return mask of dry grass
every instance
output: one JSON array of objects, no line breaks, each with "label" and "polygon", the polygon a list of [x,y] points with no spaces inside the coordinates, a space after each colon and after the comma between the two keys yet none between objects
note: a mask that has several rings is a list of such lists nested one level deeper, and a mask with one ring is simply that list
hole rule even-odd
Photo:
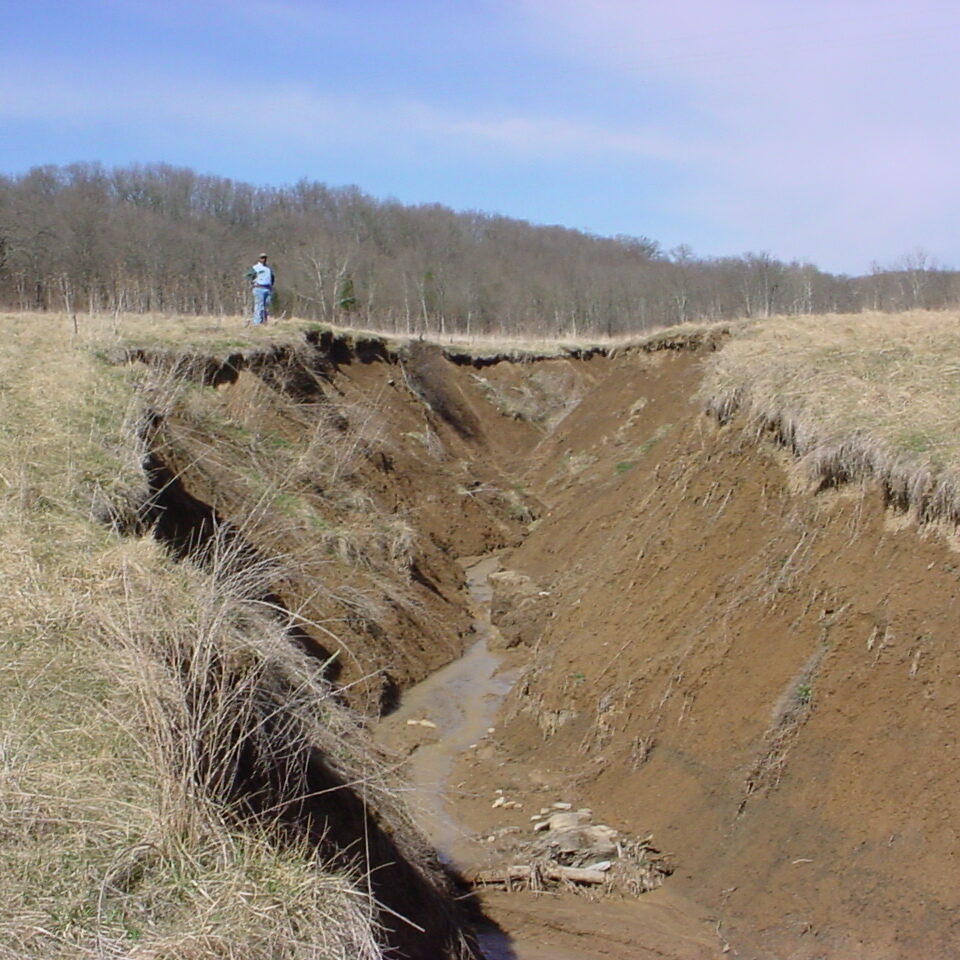
[{"label": "dry grass", "polygon": [[858,479],[879,480],[891,504],[912,512],[919,521],[960,522],[960,315],[954,312],[914,312],[896,315],[872,314],[777,318],[737,326],[731,340],[712,358],[701,397],[723,423],[737,413],[745,416],[752,431],[772,430],[801,460],[813,485],[823,487]]},{"label": "dry grass", "polygon": [[784,773],[791,750],[812,711],[816,698],[815,689],[817,677],[827,650],[826,646],[820,645],[813,652],[788,684],[774,706],[770,724],[764,734],[761,747],[745,774],[741,800],[738,806],[738,816],[742,815],[749,801],[757,794],[776,789]]},{"label": "dry grass", "polygon": [[[167,349],[174,347],[184,353],[194,350],[221,356],[258,350],[277,344],[302,345],[304,332],[325,332],[354,341],[363,340],[382,341],[389,352],[404,356],[420,338],[394,332],[340,327],[292,317],[273,319],[264,326],[251,326],[243,316],[202,317],[164,314],[103,314],[92,316],[79,314],[77,318],[80,340],[97,343],[101,348],[137,346]],[[725,323],[690,323],[664,328],[652,328],[639,333],[562,339],[499,336],[430,335],[427,341],[440,347],[447,356],[481,361],[499,359],[523,361],[635,350],[655,350],[715,341],[725,336],[731,325]],[[19,323],[55,327],[69,337],[72,332],[72,322],[62,314],[24,314],[16,315]]]},{"label": "dry grass", "polygon": [[268,817],[253,829],[215,799],[229,790],[225,775],[239,746],[230,734],[243,730],[242,742],[282,750],[295,741],[331,753],[338,776],[361,781],[372,797],[384,792],[378,771],[357,740],[357,729],[285,636],[283,626],[251,602],[252,584],[173,562],[153,539],[124,539],[104,521],[144,496],[142,424],[136,369],[107,367],[94,359],[84,319],[77,339],[63,317],[0,316],[0,870],[0,956],[6,960],[73,958],[340,960],[380,957],[378,913],[363,876],[344,864],[333,870],[296,843],[277,844]]},{"label": "dry grass", "polygon": [[727,335],[729,323],[691,323],[662,328],[652,328],[641,332],[614,336],[595,336],[580,338],[546,339],[495,337],[474,337],[453,336],[434,340],[448,357],[460,356],[477,360],[503,359],[521,362],[537,359],[576,357],[593,353],[610,354],[635,350],[652,351],[663,349],[691,347],[704,342],[717,340]]},{"label": "dry grass", "polygon": [[[154,452],[189,464],[191,472],[205,477],[210,488],[241,507],[249,527],[264,527],[260,534],[281,546],[296,539],[301,560],[310,552],[319,561],[332,557],[352,566],[371,568],[387,574],[392,570],[408,571],[413,559],[415,531],[405,516],[379,508],[364,489],[363,470],[384,447],[386,427],[377,414],[375,403],[299,404],[288,400],[251,374],[241,373],[227,398],[211,388],[183,382],[159,389],[162,399],[150,402],[154,410],[160,405],[169,424],[155,440]],[[170,373],[161,370],[149,372],[165,381]]]}]

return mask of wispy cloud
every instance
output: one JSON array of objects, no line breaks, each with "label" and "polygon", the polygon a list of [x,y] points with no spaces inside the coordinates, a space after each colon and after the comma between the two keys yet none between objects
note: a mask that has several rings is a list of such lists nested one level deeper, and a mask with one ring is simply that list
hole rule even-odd
[{"label": "wispy cloud", "polygon": [[610,73],[612,83],[631,85],[640,97],[649,82],[670,86],[682,98],[686,114],[665,121],[673,130],[683,129],[689,160],[697,167],[699,187],[677,200],[718,220],[718,234],[755,246],[762,242],[781,255],[826,258],[852,271],[918,243],[957,247],[945,225],[960,214],[954,159],[960,150],[960,130],[948,120],[960,106],[960,81],[956,53],[960,8],[940,1],[909,5],[891,0],[816,0],[802,4],[772,4],[763,0],[658,4],[618,0],[524,0],[528,16],[571,56]]},{"label": "wispy cloud", "polygon": [[675,156],[680,148],[665,131],[625,130],[602,124],[556,116],[503,113],[481,106],[472,111],[442,109],[426,101],[382,96],[376,100],[339,93],[322,93],[303,83],[279,82],[272,85],[266,97],[260,83],[227,82],[214,78],[143,75],[131,83],[123,70],[104,69],[92,74],[37,61],[21,64],[0,79],[0,118],[56,123],[96,122],[144,125],[176,123],[213,135],[249,137],[254,124],[262,137],[282,136],[290,142],[321,147],[335,140],[331,132],[348,129],[351,142],[378,144],[404,138],[451,152],[508,154],[528,160],[555,157],[559,151],[569,158]]}]

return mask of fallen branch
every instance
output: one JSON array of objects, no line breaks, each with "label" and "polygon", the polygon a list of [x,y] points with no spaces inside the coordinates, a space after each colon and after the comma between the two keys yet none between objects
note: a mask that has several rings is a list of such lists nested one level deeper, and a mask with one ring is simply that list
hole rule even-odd
[{"label": "fallen branch", "polygon": [[523,881],[532,882],[539,878],[556,881],[567,881],[586,884],[602,884],[605,880],[605,871],[595,869],[561,866],[548,866],[537,868],[525,865],[512,865],[500,870],[479,871],[467,881],[475,885],[494,884],[509,884],[513,881]]}]

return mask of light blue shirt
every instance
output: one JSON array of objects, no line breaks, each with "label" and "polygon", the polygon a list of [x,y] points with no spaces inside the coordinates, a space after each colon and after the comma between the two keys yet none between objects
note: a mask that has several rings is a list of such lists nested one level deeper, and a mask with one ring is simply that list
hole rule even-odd
[{"label": "light blue shirt", "polygon": [[258,262],[253,265],[252,270],[255,276],[253,282],[255,286],[268,287],[272,287],[274,280],[273,270],[268,265]]}]

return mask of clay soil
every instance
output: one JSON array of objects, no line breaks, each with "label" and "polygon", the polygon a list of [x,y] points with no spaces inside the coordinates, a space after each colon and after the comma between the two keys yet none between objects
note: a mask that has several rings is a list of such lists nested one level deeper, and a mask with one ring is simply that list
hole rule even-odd
[{"label": "clay soil", "polygon": [[[960,956],[958,864],[960,656],[955,639],[960,603],[960,559],[941,533],[918,530],[867,485],[812,491],[786,451],[736,422],[719,427],[695,400],[705,355],[683,349],[524,364],[456,365],[429,350],[402,374],[387,360],[342,363],[332,378],[334,400],[377,398],[390,468],[370,466],[367,479],[380,503],[411,512],[420,535],[420,622],[396,614],[371,657],[395,657],[391,681],[406,690],[473,642],[458,556],[497,553],[503,570],[493,602],[500,670],[518,670],[518,679],[477,747],[461,751],[446,784],[449,815],[466,837],[483,837],[507,825],[530,830],[529,814],[557,800],[592,809],[598,819],[629,835],[652,836],[676,867],[661,888],[638,898],[494,891],[472,893],[494,934],[489,956],[539,960],[715,957],[883,960]],[[444,732],[395,720],[383,737],[401,757]],[[411,439],[432,429],[442,452],[430,457]],[[491,807],[497,791],[524,805],[507,811]]]},{"label": "clay soil", "polygon": [[[527,477],[550,507],[542,521],[504,563],[536,584],[539,602],[498,604],[511,635],[525,637],[526,670],[505,708],[492,751],[463,766],[464,791],[486,800],[493,782],[532,807],[550,795],[593,807],[605,822],[634,833],[650,832],[679,865],[665,888],[688,904],[686,921],[706,920],[715,935],[713,948],[745,957],[921,958],[957,956],[958,763],[956,729],[960,666],[955,640],[960,562],[942,535],[921,535],[868,487],[811,492],[787,455],[762,437],[746,436],[738,423],[719,429],[691,400],[698,381],[698,361],[690,356],[660,355],[641,364],[613,363],[608,374],[544,444]],[[632,946],[595,955],[641,956],[645,925],[638,923]],[[566,459],[585,466],[570,478],[557,469]],[[678,937],[667,956],[696,955]]]}]

